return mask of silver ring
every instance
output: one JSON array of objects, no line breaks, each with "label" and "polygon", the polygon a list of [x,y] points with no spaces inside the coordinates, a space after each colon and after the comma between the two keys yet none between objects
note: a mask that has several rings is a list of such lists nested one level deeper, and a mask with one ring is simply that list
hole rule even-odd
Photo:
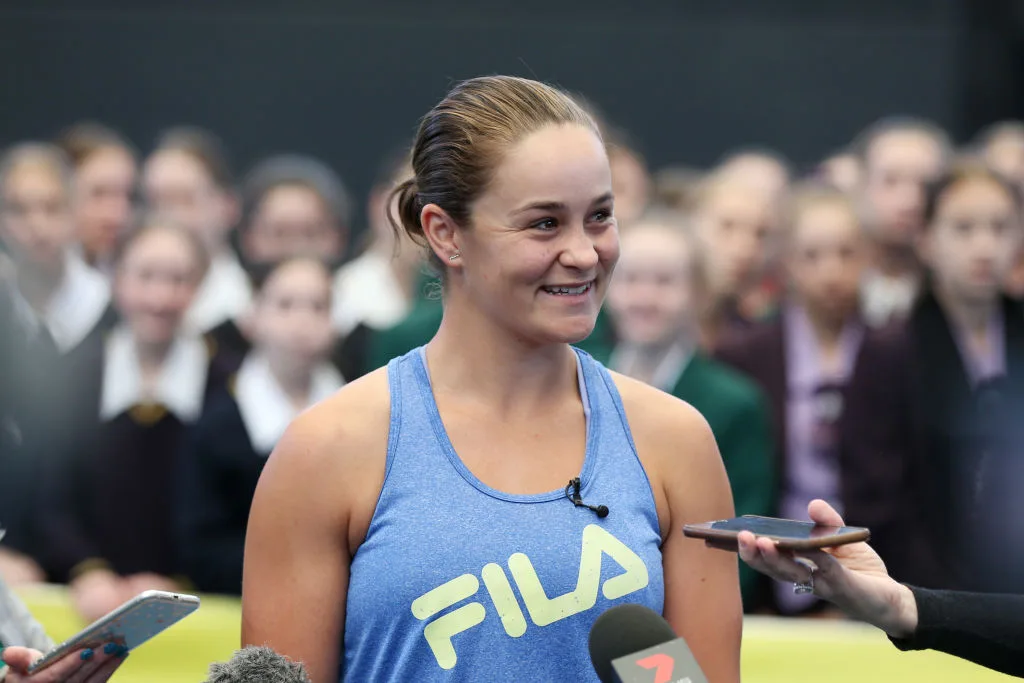
[{"label": "silver ring", "polygon": [[797,582],[793,584],[793,590],[795,594],[800,595],[810,594],[814,592],[814,575],[817,567],[808,561],[799,562],[803,558],[798,558],[798,562],[807,568],[809,571],[808,579],[804,582]]}]

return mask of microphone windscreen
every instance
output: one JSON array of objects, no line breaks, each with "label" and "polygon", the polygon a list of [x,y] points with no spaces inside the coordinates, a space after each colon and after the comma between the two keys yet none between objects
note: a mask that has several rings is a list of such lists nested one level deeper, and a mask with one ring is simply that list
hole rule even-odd
[{"label": "microphone windscreen", "polygon": [[228,662],[211,664],[208,678],[205,683],[312,683],[303,665],[292,661],[267,647],[247,647],[236,652]]},{"label": "microphone windscreen", "polygon": [[597,618],[589,633],[589,651],[593,667],[602,683],[618,683],[612,664],[614,660],[673,640],[677,637],[670,625],[663,617],[647,607],[636,604],[624,604],[610,608]]}]

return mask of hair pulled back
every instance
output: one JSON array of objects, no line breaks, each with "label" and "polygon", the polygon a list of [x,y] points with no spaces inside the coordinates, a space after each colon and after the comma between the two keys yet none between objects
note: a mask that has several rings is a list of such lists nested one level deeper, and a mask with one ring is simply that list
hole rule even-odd
[{"label": "hair pulled back", "polygon": [[[434,204],[441,208],[460,226],[468,227],[472,204],[486,189],[505,152],[522,138],[548,125],[572,124],[585,126],[600,135],[599,129],[587,111],[565,93],[549,85],[528,79],[506,76],[490,76],[471,79],[458,84],[421,121],[411,152],[412,177],[401,183],[393,191],[389,211],[389,219],[396,233],[403,231],[414,241],[423,246],[428,246],[419,217],[425,205]],[[431,262],[443,272],[443,263],[431,252]]]}]

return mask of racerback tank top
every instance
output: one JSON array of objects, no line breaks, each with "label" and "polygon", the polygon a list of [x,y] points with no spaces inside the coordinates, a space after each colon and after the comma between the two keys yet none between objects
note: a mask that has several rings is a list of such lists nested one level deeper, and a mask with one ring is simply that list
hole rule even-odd
[{"label": "racerback tank top", "polygon": [[343,680],[357,683],[459,681],[517,682],[598,681],[588,654],[588,632],[598,615],[617,603],[640,603],[662,614],[665,601],[659,526],[651,485],[637,455],[620,397],[608,371],[586,353],[575,350],[587,431],[585,460],[580,474],[583,501],[610,508],[603,520],[589,509],[574,506],[562,489],[534,495],[511,495],[486,486],[467,469],[450,443],[435,403],[422,347],[391,361],[388,366],[391,412],[384,484],[365,539],[351,560],[344,634]]}]

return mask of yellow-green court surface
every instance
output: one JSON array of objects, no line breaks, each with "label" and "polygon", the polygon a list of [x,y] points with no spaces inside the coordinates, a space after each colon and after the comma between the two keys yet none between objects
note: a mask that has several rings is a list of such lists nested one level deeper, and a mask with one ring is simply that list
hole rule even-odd
[{"label": "yellow-green court surface", "polygon": [[[859,624],[827,620],[787,620],[753,617],[745,621],[742,659],[743,683],[903,683],[907,681],[927,681],[931,683],[979,683],[1016,680],[950,656],[933,652],[902,652],[896,649],[881,632]],[[240,643],[240,603],[235,599],[203,595],[200,609],[133,652],[112,680],[116,683],[199,683],[205,679],[210,663],[229,659]],[[55,640],[60,641],[75,634],[86,625],[74,614],[65,588],[41,586],[18,591],[31,610]]]}]

